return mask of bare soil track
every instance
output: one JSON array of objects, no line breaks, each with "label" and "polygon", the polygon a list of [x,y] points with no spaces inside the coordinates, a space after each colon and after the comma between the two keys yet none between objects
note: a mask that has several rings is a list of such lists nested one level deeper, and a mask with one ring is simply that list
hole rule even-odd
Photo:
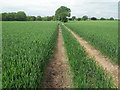
[{"label": "bare soil track", "polygon": [[79,42],[85,49],[85,50],[88,54],[89,57],[95,58],[96,63],[103,67],[105,71],[105,72],[109,72],[112,76],[114,79],[115,84],[118,86],[118,65],[115,65],[110,62],[110,59],[101,54],[100,51],[97,50],[93,47],[86,41],[84,40],[76,34],[70,29],[64,25],[67,30],[69,30],[72,34]]},{"label": "bare soil track", "polygon": [[43,84],[43,88],[71,88],[72,84],[72,79],[70,78],[72,78],[70,74],[70,69],[67,57],[65,52],[63,39],[62,38],[62,33],[59,25],[58,36],[58,38],[56,48],[54,54],[54,56],[53,60],[51,60],[46,70],[45,75],[45,79]]}]

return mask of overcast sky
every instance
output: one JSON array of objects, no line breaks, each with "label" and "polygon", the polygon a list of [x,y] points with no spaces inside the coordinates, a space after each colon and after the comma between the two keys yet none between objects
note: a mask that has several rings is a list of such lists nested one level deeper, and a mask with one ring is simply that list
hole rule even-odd
[{"label": "overcast sky", "polygon": [[12,12],[21,11],[25,11],[27,15],[32,15],[39,16],[37,15],[44,16],[48,16],[53,15],[55,14],[55,10],[61,6],[66,6],[71,9],[72,16],[82,17],[84,15],[89,15],[87,16],[92,17],[94,16],[99,18],[101,17],[105,17],[107,18],[112,17],[117,18],[118,16],[118,1],[120,0],[1,0],[0,3],[1,8],[0,12]]}]

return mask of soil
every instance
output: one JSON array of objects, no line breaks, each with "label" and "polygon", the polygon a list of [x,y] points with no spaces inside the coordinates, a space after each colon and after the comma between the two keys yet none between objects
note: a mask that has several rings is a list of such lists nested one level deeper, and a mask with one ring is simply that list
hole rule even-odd
[{"label": "soil", "polygon": [[72,34],[79,42],[85,49],[86,53],[87,52],[89,57],[95,58],[95,62],[101,66],[103,67],[105,72],[109,72],[110,74],[110,76],[111,74],[113,78],[116,85],[118,86],[118,67],[120,66],[111,63],[110,61],[111,61],[109,58],[104,55],[98,50],[97,50],[86,41],[82,38],[80,37],[76,34],[70,29],[64,25],[66,29],[68,29]]},{"label": "soil", "polygon": [[51,62],[49,63],[47,68],[45,72],[45,79],[43,83],[43,88],[71,88],[73,84],[72,83],[72,76],[70,70],[71,72],[68,60],[65,52],[63,39],[62,37],[62,33],[59,25],[58,34],[58,38],[57,43],[54,54],[53,60],[49,61]]}]

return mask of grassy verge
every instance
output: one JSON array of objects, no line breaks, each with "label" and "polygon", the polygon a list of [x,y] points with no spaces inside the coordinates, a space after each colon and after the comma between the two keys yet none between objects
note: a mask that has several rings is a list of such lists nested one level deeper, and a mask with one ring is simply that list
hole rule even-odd
[{"label": "grassy verge", "polygon": [[72,34],[61,25],[60,25],[61,27],[64,40],[65,47],[67,52],[68,57],[73,74],[74,73],[73,77],[74,85],[75,88],[111,88],[116,86],[113,83],[113,82],[112,78],[108,78],[108,74],[106,73],[104,73],[104,71],[102,67],[96,65],[96,62],[95,64],[94,59],[87,57],[87,54],[84,49],[74,37]]}]

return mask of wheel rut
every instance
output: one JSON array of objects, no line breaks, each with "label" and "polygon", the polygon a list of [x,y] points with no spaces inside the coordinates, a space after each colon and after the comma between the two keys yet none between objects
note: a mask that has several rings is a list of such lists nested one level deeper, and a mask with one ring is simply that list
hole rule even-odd
[{"label": "wheel rut", "polygon": [[112,77],[113,77],[114,81],[114,83],[118,86],[119,81],[118,80],[118,70],[119,66],[117,65],[115,65],[110,62],[111,60],[102,54],[101,53],[99,50],[97,50],[86,41],[82,38],[80,37],[76,34],[70,29],[64,25],[65,28],[72,33],[73,36],[77,39],[81,46],[82,45],[85,49],[85,50],[88,54],[89,57],[94,58],[95,58],[95,62],[99,65],[103,67],[105,72],[109,72]]},{"label": "wheel rut", "polygon": [[71,88],[73,84],[72,83],[72,77],[70,73],[72,73],[69,71],[71,71],[70,69],[68,60],[65,52],[64,43],[62,36],[62,32],[60,26],[58,26],[58,37],[55,50],[53,60],[50,61],[47,68],[45,72],[45,79],[43,83],[43,88]]}]

